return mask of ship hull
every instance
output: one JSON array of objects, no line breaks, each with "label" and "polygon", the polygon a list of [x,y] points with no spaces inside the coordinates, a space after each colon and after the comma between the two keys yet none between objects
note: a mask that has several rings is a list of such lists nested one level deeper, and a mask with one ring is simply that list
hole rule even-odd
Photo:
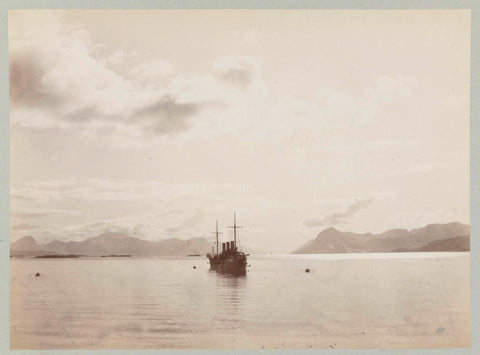
[{"label": "ship hull", "polygon": [[231,275],[239,276],[246,275],[246,264],[247,266],[246,256],[243,254],[236,254],[238,255],[233,255],[222,257],[222,255],[218,256],[213,256],[209,255],[210,265],[210,270]]},{"label": "ship hull", "polygon": [[236,215],[234,212],[234,225],[228,228],[233,228],[234,240],[222,243],[222,253],[218,254],[218,248],[219,244],[218,239],[218,220],[216,224],[216,236],[217,254],[207,254],[210,264],[210,269],[218,272],[237,276],[242,275],[246,275],[247,259],[247,254],[240,252],[237,248],[237,242],[236,233],[237,229],[242,227],[236,225]]}]

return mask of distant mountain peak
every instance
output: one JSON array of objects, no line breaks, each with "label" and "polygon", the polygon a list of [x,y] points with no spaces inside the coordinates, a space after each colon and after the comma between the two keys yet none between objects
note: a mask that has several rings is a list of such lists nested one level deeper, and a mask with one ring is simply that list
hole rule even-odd
[{"label": "distant mountain peak", "polygon": [[36,240],[31,236],[27,236],[29,235],[25,236],[21,238],[14,242],[14,243],[23,242],[32,242],[36,244],[37,244]]},{"label": "distant mountain peak", "polygon": [[[470,226],[459,222],[453,222],[442,224],[438,223],[434,224],[429,224],[421,228],[413,229],[409,231],[405,229],[392,229],[379,234],[374,234],[368,233],[360,234],[349,232],[342,232],[332,227],[327,228],[318,234],[316,239],[310,241],[294,251],[293,253],[307,254],[312,253],[336,253],[385,252],[392,252],[398,250],[419,250],[422,248],[436,250],[440,248],[451,248],[452,251],[462,250],[466,249],[468,244],[463,239],[469,238],[470,232]],[[454,239],[458,237],[464,237],[461,239]]]},{"label": "distant mountain peak", "polygon": [[325,229],[320,233],[325,233],[340,232],[339,230],[333,227],[330,227]]},{"label": "distant mountain peak", "polygon": [[25,236],[12,243],[11,244],[11,249],[22,250],[35,250],[38,246],[38,245],[35,239],[31,236]]}]

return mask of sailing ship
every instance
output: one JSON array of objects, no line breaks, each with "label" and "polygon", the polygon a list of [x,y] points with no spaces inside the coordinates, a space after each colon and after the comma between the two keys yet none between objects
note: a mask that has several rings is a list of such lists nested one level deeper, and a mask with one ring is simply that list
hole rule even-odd
[{"label": "sailing ship", "polygon": [[216,232],[214,232],[216,236],[216,253],[214,248],[212,253],[207,254],[210,264],[210,269],[218,272],[237,276],[246,275],[247,259],[248,254],[239,251],[237,247],[237,229],[242,228],[236,224],[236,215],[234,212],[234,225],[228,228],[233,228],[234,240],[222,243],[222,250],[220,254],[219,249],[219,242],[218,237],[220,233],[218,231],[218,220],[216,223]]}]

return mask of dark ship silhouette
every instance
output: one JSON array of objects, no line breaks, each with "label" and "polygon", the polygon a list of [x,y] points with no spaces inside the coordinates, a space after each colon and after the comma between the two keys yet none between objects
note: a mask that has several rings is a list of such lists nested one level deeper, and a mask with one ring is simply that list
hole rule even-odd
[{"label": "dark ship silhouette", "polygon": [[236,225],[236,215],[234,212],[234,225],[228,228],[233,228],[234,232],[234,240],[232,241],[222,243],[222,252],[219,254],[219,246],[218,235],[222,233],[218,233],[218,220],[216,224],[216,254],[215,250],[211,253],[207,254],[210,264],[210,269],[218,272],[236,276],[246,275],[247,259],[248,254],[241,252],[237,249],[237,242],[236,233],[237,229],[242,227]]}]

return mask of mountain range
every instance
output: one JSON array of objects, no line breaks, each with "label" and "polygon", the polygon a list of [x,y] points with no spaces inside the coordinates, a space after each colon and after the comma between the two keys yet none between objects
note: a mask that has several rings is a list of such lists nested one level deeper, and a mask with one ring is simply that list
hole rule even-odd
[{"label": "mountain range", "polygon": [[470,226],[456,222],[445,224],[430,224],[422,228],[414,229],[410,231],[403,229],[394,229],[378,234],[374,234],[368,233],[360,234],[348,232],[342,232],[332,227],[324,230],[318,234],[316,238],[308,242],[299,248],[293,251],[292,254],[346,253],[354,253],[399,252],[458,251],[466,251],[470,250]]},{"label": "mountain range", "polygon": [[113,255],[152,256],[183,256],[191,254],[204,254],[212,250],[212,245],[205,238],[193,238],[188,240],[172,239],[157,241],[150,241],[131,237],[121,233],[115,233],[109,232],[81,241],[72,241],[66,242],[57,240],[44,244],[38,244],[34,238],[30,236],[26,236],[18,240],[10,245],[10,255],[15,256],[23,255],[26,256],[49,255],[83,255],[90,256]]},{"label": "mountain range", "polygon": [[[379,234],[343,232],[331,227],[322,231],[313,239],[291,253],[296,254],[343,253],[408,252],[451,251],[470,251],[470,226],[456,222],[445,224],[430,224],[425,227],[411,230],[401,229],[393,229]],[[121,233],[108,232],[82,241],[71,241],[67,242],[56,240],[40,245],[32,236],[26,236],[10,244],[10,256],[67,255],[80,255],[91,256],[114,255],[150,256],[184,256],[192,254],[205,254],[212,250],[212,244],[204,238],[194,238],[187,240],[181,240],[176,238],[157,241],[150,241],[132,237]]]}]

